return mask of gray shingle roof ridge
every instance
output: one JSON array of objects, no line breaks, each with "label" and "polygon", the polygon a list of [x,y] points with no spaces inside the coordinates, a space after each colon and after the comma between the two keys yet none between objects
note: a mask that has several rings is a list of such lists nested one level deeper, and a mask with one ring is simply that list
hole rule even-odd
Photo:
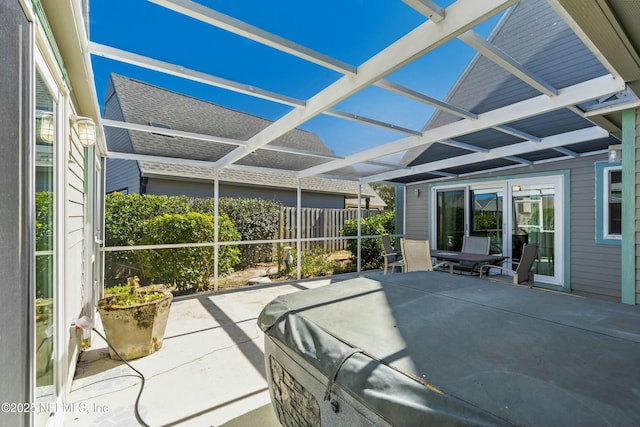
[{"label": "gray shingle roof ridge", "polygon": [[[199,98],[153,84],[130,77],[115,73],[111,73],[112,78],[127,80],[134,83],[144,85],[152,89],[167,92],[179,96],[190,99],[197,102],[215,106],[222,109],[247,117],[250,117],[270,124],[274,122],[273,120],[266,119],[251,113],[245,112],[210,101]],[[315,138],[320,143],[327,153],[334,153],[326,145],[314,132],[296,127],[292,130],[303,133]]]}]

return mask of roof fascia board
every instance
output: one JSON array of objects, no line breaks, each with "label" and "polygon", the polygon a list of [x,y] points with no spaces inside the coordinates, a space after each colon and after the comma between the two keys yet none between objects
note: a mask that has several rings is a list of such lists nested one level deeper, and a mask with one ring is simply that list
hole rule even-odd
[{"label": "roof fascia board", "polygon": [[610,75],[606,75],[559,90],[558,96],[552,97],[541,95],[481,114],[476,120],[465,119],[425,131],[421,137],[407,137],[347,156],[341,160],[336,160],[300,171],[298,176],[308,176],[326,172],[392,154],[402,151],[490,128],[570,106],[623,90],[625,85],[622,79],[617,79]]},{"label": "roof fascia board", "polygon": [[232,33],[287,53],[346,75],[353,75],[358,71],[355,67],[281,37],[221,13],[189,0],[148,0],[151,2],[176,12],[225,30]]},{"label": "roof fascia board", "polygon": [[356,75],[344,76],[309,99],[305,108],[293,110],[250,139],[247,146],[238,148],[225,156],[217,162],[218,168],[223,168],[241,159],[250,153],[361,90],[400,68],[411,61],[440,46],[513,4],[517,0],[487,0],[480,2],[469,0],[459,0],[447,9],[447,18],[437,24],[431,21],[427,21],[372,57],[359,67]]},{"label": "roof fascia board", "polygon": [[478,51],[482,55],[540,92],[549,96],[556,96],[558,92],[556,88],[529,71],[521,64],[510,56],[494,45],[485,40],[478,34],[471,30],[457,37],[462,41]]},{"label": "roof fascia board", "polygon": [[464,165],[513,156],[517,156],[529,152],[555,148],[576,143],[609,137],[608,132],[596,126],[543,138],[541,142],[528,141],[494,149],[486,153],[473,153],[442,160],[428,163],[413,167],[410,173],[402,172],[391,172],[369,176],[360,181],[368,182],[394,179],[409,175],[424,173]]}]

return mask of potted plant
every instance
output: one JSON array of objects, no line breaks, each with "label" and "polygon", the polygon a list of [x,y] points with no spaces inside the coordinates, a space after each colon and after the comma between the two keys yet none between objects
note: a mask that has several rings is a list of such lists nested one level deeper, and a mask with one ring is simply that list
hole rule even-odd
[{"label": "potted plant", "polygon": [[126,360],[136,359],[152,353],[161,348],[173,296],[163,285],[155,285],[140,287],[138,277],[128,278],[127,284],[106,289],[104,298],[98,301],[98,309],[107,340],[111,344],[109,351],[111,359],[118,359],[114,349]]}]

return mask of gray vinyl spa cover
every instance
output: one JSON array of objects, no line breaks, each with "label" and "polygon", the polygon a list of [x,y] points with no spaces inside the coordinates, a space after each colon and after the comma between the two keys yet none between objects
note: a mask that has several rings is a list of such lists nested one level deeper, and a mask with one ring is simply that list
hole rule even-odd
[{"label": "gray vinyl spa cover", "polygon": [[327,376],[328,392],[338,387],[391,424],[399,426],[422,425],[454,426],[471,425],[592,426],[640,426],[640,312],[637,307],[493,283],[489,281],[436,272],[417,272],[354,279],[278,297],[263,309],[258,322],[267,339],[273,340],[295,359],[303,360]]}]

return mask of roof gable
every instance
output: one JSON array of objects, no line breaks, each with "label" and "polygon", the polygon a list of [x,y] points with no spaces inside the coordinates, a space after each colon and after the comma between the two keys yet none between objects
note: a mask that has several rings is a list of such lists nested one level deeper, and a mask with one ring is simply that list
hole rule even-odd
[{"label": "roof gable", "polygon": [[[512,8],[505,16],[489,38],[492,44],[506,53],[532,73],[556,88],[561,89],[608,73],[597,59],[545,0],[523,0]],[[478,53],[445,98],[448,103],[476,114],[480,114],[530,98],[540,94],[536,90]],[[593,126],[589,121],[568,110],[560,110],[534,118],[522,120],[507,125],[538,138]],[[487,149],[523,142],[522,138],[492,130],[456,137],[456,141]],[[404,158],[404,164],[418,165],[444,157],[453,147],[437,143],[425,148],[412,149]],[[424,129],[433,129],[462,119],[439,110],[433,116]],[[448,156],[460,155],[460,147],[456,147]],[[478,171],[480,164],[470,168]]]}]

